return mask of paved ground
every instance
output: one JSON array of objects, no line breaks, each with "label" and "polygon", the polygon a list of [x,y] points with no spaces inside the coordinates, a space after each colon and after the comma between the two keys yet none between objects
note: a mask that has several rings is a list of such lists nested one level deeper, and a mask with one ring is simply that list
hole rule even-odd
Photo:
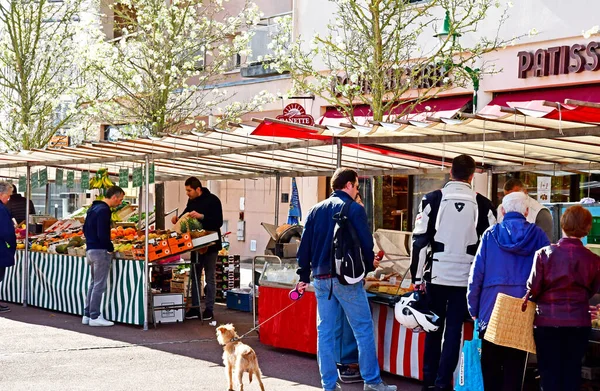
[{"label": "paved ground", "polygon": [[[93,328],[81,325],[79,317],[30,307],[26,308],[11,304],[12,312],[0,316],[0,390],[7,390],[183,390],[228,390],[221,360],[222,348],[217,344],[214,334],[214,327],[196,320],[177,324],[162,325],[146,332],[135,326],[118,325],[111,328]],[[269,347],[261,344],[255,335],[246,340],[257,352],[262,370],[265,376],[264,382],[267,390],[285,390],[298,391],[319,390],[320,382],[316,360],[314,356]],[[233,322],[242,332],[249,330],[252,324],[251,314],[227,310],[224,306],[216,306],[215,313],[219,323]],[[401,390],[411,391],[420,389],[417,383],[396,376],[384,375],[384,379],[389,383],[398,385]],[[344,391],[362,390],[361,384],[344,385]],[[254,382],[244,390],[259,390],[258,385]]]}]

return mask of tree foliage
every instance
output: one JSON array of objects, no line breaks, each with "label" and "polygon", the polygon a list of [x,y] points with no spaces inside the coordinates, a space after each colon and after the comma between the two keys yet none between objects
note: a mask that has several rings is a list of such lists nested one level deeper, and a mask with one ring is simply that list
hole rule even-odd
[{"label": "tree foliage", "polygon": [[82,53],[98,29],[85,22],[85,16],[92,4],[86,0],[66,0],[60,3],[47,0],[12,0],[0,2],[0,141],[6,149],[15,150],[45,147],[55,133],[78,124],[86,102],[101,95],[102,91],[94,80],[91,70]]},{"label": "tree foliage", "polygon": [[[475,67],[483,54],[509,44],[498,36],[507,16],[506,9],[495,11],[501,6],[497,0],[432,0],[416,4],[401,0],[328,0],[336,5],[337,11],[323,36],[317,34],[309,40],[300,37],[294,41],[290,40],[292,29],[291,18],[281,18],[279,32],[273,43],[274,54],[266,58],[271,66],[282,72],[290,72],[294,81],[295,92],[314,93],[339,109],[350,121],[354,122],[354,107],[359,104],[369,105],[374,121],[389,119],[389,113],[399,117],[409,112],[418,104],[434,97],[441,91],[479,81],[482,73],[492,71],[486,65]],[[448,35],[437,43],[431,36],[444,25],[444,9],[449,13]],[[499,26],[492,37],[483,36],[477,32],[484,22]],[[399,106],[409,92],[413,93],[409,99],[410,105]],[[492,12],[497,16],[492,21],[489,16]]]},{"label": "tree foliage", "polygon": [[225,90],[214,87],[223,77],[223,73],[234,68],[237,55],[246,55],[253,28],[261,18],[258,8],[252,2],[246,2],[236,15],[226,15],[221,0],[175,0],[168,2],[161,0],[123,0],[113,6],[115,19],[120,21],[121,36],[112,43],[102,45],[103,56],[97,56],[97,68],[114,88],[114,97],[107,101],[96,102],[94,106],[99,117],[110,123],[126,123],[139,125],[144,132],[155,135],[184,126],[200,129],[206,126],[205,121],[199,120],[213,114],[221,121],[239,120],[241,114],[254,110],[273,99],[270,94],[263,92],[250,101],[225,104],[233,97]]}]

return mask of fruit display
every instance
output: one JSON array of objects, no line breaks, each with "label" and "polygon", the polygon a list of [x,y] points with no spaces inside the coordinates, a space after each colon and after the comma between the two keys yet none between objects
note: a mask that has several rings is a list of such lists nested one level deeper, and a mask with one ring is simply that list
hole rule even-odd
[{"label": "fruit display", "polygon": [[203,230],[202,225],[197,219],[191,217],[187,217],[182,219],[180,223],[180,232],[183,233],[189,233],[194,237],[199,237],[202,235],[196,236],[192,235],[192,233],[196,233],[196,234]]},{"label": "fruit display", "polygon": [[110,179],[107,168],[100,168],[97,172],[90,180],[89,185],[90,189],[107,189],[115,185]]},{"label": "fruit display", "polygon": [[111,239],[112,241],[119,240],[126,240],[130,241],[135,240],[138,236],[138,232],[133,228],[124,228],[120,226],[119,227],[113,228],[111,230]]}]

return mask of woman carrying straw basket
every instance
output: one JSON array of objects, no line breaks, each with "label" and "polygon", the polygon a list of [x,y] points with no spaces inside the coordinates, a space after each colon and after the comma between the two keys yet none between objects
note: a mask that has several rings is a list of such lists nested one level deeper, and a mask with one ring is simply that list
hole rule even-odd
[{"label": "woman carrying straw basket", "polygon": [[531,300],[537,303],[534,334],[537,351],[538,365],[541,377],[543,391],[574,391],[580,388],[582,360],[586,350],[591,329],[591,320],[589,300],[600,288],[600,257],[583,246],[581,238],[587,236],[592,226],[592,214],[579,204],[566,209],[560,220],[563,236],[557,244],[540,250],[536,255],[533,268],[527,284]]},{"label": "woman carrying straw basket", "polygon": [[[543,230],[535,225],[527,222],[526,217],[528,213],[528,196],[523,192],[514,192],[505,196],[499,209],[504,217],[503,221],[495,225],[484,233],[470,272],[467,296],[469,312],[474,319],[478,319],[481,326],[480,335],[483,339],[499,293],[521,298],[525,295],[527,278],[529,277],[536,251],[550,243]],[[513,391],[521,389],[527,352],[482,340],[481,363],[485,391]]]}]

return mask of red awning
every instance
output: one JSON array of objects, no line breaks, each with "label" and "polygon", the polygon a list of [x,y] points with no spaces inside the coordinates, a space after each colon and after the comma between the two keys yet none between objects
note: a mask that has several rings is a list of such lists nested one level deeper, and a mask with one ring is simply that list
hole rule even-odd
[{"label": "red awning", "polygon": [[[571,99],[589,102],[600,102],[600,85],[586,85],[584,86],[576,86],[518,91],[501,93],[497,94],[491,102],[479,112],[479,114],[501,116],[506,114],[500,111],[500,107],[509,107],[530,110],[538,112],[536,116],[547,118],[555,118],[545,116],[556,109],[544,105],[544,101],[556,102],[562,104],[567,99]],[[565,117],[565,113],[574,107],[563,106],[561,115],[563,120],[585,122],[585,120],[577,119],[572,119],[580,117],[578,112],[573,112],[570,118]],[[560,118],[557,112],[556,119]]]},{"label": "red awning", "polygon": [[[417,104],[408,115],[405,114],[406,119],[417,120],[424,121],[426,117],[446,118],[451,118],[460,110],[472,100],[472,95],[461,95],[455,96],[433,98],[421,103]],[[337,126],[341,122],[349,122],[341,111],[334,107],[328,107],[325,113],[317,122],[323,125],[333,125]],[[372,118],[372,111],[368,105],[360,105],[355,107],[354,112],[355,122],[360,125],[366,125]],[[403,113],[411,106],[410,102],[401,103],[401,104],[393,109],[390,113],[385,113],[395,117]]]}]

